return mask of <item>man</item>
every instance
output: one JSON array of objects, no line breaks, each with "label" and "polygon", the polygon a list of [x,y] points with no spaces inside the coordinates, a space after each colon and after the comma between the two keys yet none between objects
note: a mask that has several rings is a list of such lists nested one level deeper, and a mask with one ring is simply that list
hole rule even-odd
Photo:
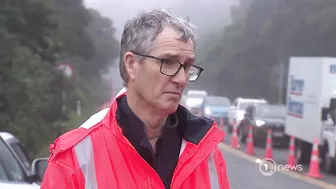
[{"label": "man", "polygon": [[51,147],[51,154],[41,189],[110,189],[114,188],[123,189],[189,189],[193,188],[208,189],[228,189],[229,185],[226,173],[226,164],[221,153],[217,147],[224,135],[211,120],[194,116],[186,109],[178,104],[188,81],[195,81],[203,70],[201,67],[194,65],[195,57],[195,42],[192,25],[188,22],[163,10],[154,10],[149,12],[143,12],[126,23],[121,40],[120,71],[125,87],[114,99],[110,108],[105,109],[94,115],[79,128],[69,132],[58,138]]}]

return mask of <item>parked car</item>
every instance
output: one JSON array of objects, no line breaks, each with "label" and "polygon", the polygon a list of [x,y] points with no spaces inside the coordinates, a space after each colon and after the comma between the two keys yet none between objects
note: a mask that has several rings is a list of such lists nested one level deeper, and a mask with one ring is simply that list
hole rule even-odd
[{"label": "parked car", "polygon": [[286,109],[285,105],[275,104],[256,104],[258,105],[253,105],[247,108],[244,118],[240,123],[238,130],[238,134],[241,142],[245,142],[248,135],[249,127],[251,125],[253,129],[253,134],[255,143],[266,144],[267,135],[268,129],[272,129],[272,143],[276,145],[283,146],[288,146],[289,137],[284,133],[285,125]]},{"label": "parked car", "polygon": [[224,122],[224,126],[228,124],[228,110],[230,106],[230,101],[227,97],[217,96],[208,96],[205,98],[204,105],[204,115],[209,118],[213,119],[219,123],[221,122],[221,120],[222,118]]},{"label": "parked car", "polygon": [[47,158],[41,158],[35,159],[32,163],[26,151],[23,147],[20,142],[16,137],[9,133],[5,132],[0,132],[0,180],[4,181],[18,184],[19,183],[25,183],[25,185],[30,184],[31,186],[35,186],[35,188],[39,188],[41,182],[47,165]]}]

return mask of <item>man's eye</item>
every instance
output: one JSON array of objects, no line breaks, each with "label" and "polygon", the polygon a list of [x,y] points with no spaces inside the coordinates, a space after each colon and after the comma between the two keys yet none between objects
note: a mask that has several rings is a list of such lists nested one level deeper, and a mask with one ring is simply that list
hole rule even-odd
[{"label": "man's eye", "polygon": [[177,64],[177,62],[173,60],[168,59],[164,59],[164,63],[167,64]]}]

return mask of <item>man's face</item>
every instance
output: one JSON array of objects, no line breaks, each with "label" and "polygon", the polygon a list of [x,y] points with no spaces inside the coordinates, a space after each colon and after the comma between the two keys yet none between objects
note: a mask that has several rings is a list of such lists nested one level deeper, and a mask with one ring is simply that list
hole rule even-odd
[{"label": "man's face", "polygon": [[[143,61],[137,64],[138,67],[135,72],[133,85],[139,95],[153,107],[163,111],[168,114],[175,112],[181,99],[182,93],[187,83],[187,74],[183,68],[174,76],[167,76],[161,73],[160,70],[161,62],[158,60],[150,58],[145,58]],[[154,42],[153,49],[148,55],[160,58],[173,59],[185,64],[193,64],[195,59],[194,46],[193,42],[190,40],[186,42],[180,39],[180,34],[170,27],[166,27],[157,37]]]}]

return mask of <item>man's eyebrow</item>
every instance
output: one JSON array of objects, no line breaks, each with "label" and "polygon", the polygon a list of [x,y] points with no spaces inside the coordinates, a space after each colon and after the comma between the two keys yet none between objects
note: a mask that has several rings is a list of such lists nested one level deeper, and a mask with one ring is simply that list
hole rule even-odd
[{"label": "man's eyebrow", "polygon": [[196,60],[196,58],[194,57],[190,57],[186,59],[188,60],[186,61],[195,62]]},{"label": "man's eyebrow", "polygon": [[159,56],[162,57],[174,59],[178,59],[180,57],[176,54],[168,53],[164,53]]},{"label": "man's eyebrow", "polygon": [[[176,59],[176,61],[179,57],[179,55],[177,54],[168,53],[164,53],[159,56],[161,57],[173,59]],[[189,57],[185,60],[188,62],[195,62],[196,58],[193,56],[191,57]]]}]

